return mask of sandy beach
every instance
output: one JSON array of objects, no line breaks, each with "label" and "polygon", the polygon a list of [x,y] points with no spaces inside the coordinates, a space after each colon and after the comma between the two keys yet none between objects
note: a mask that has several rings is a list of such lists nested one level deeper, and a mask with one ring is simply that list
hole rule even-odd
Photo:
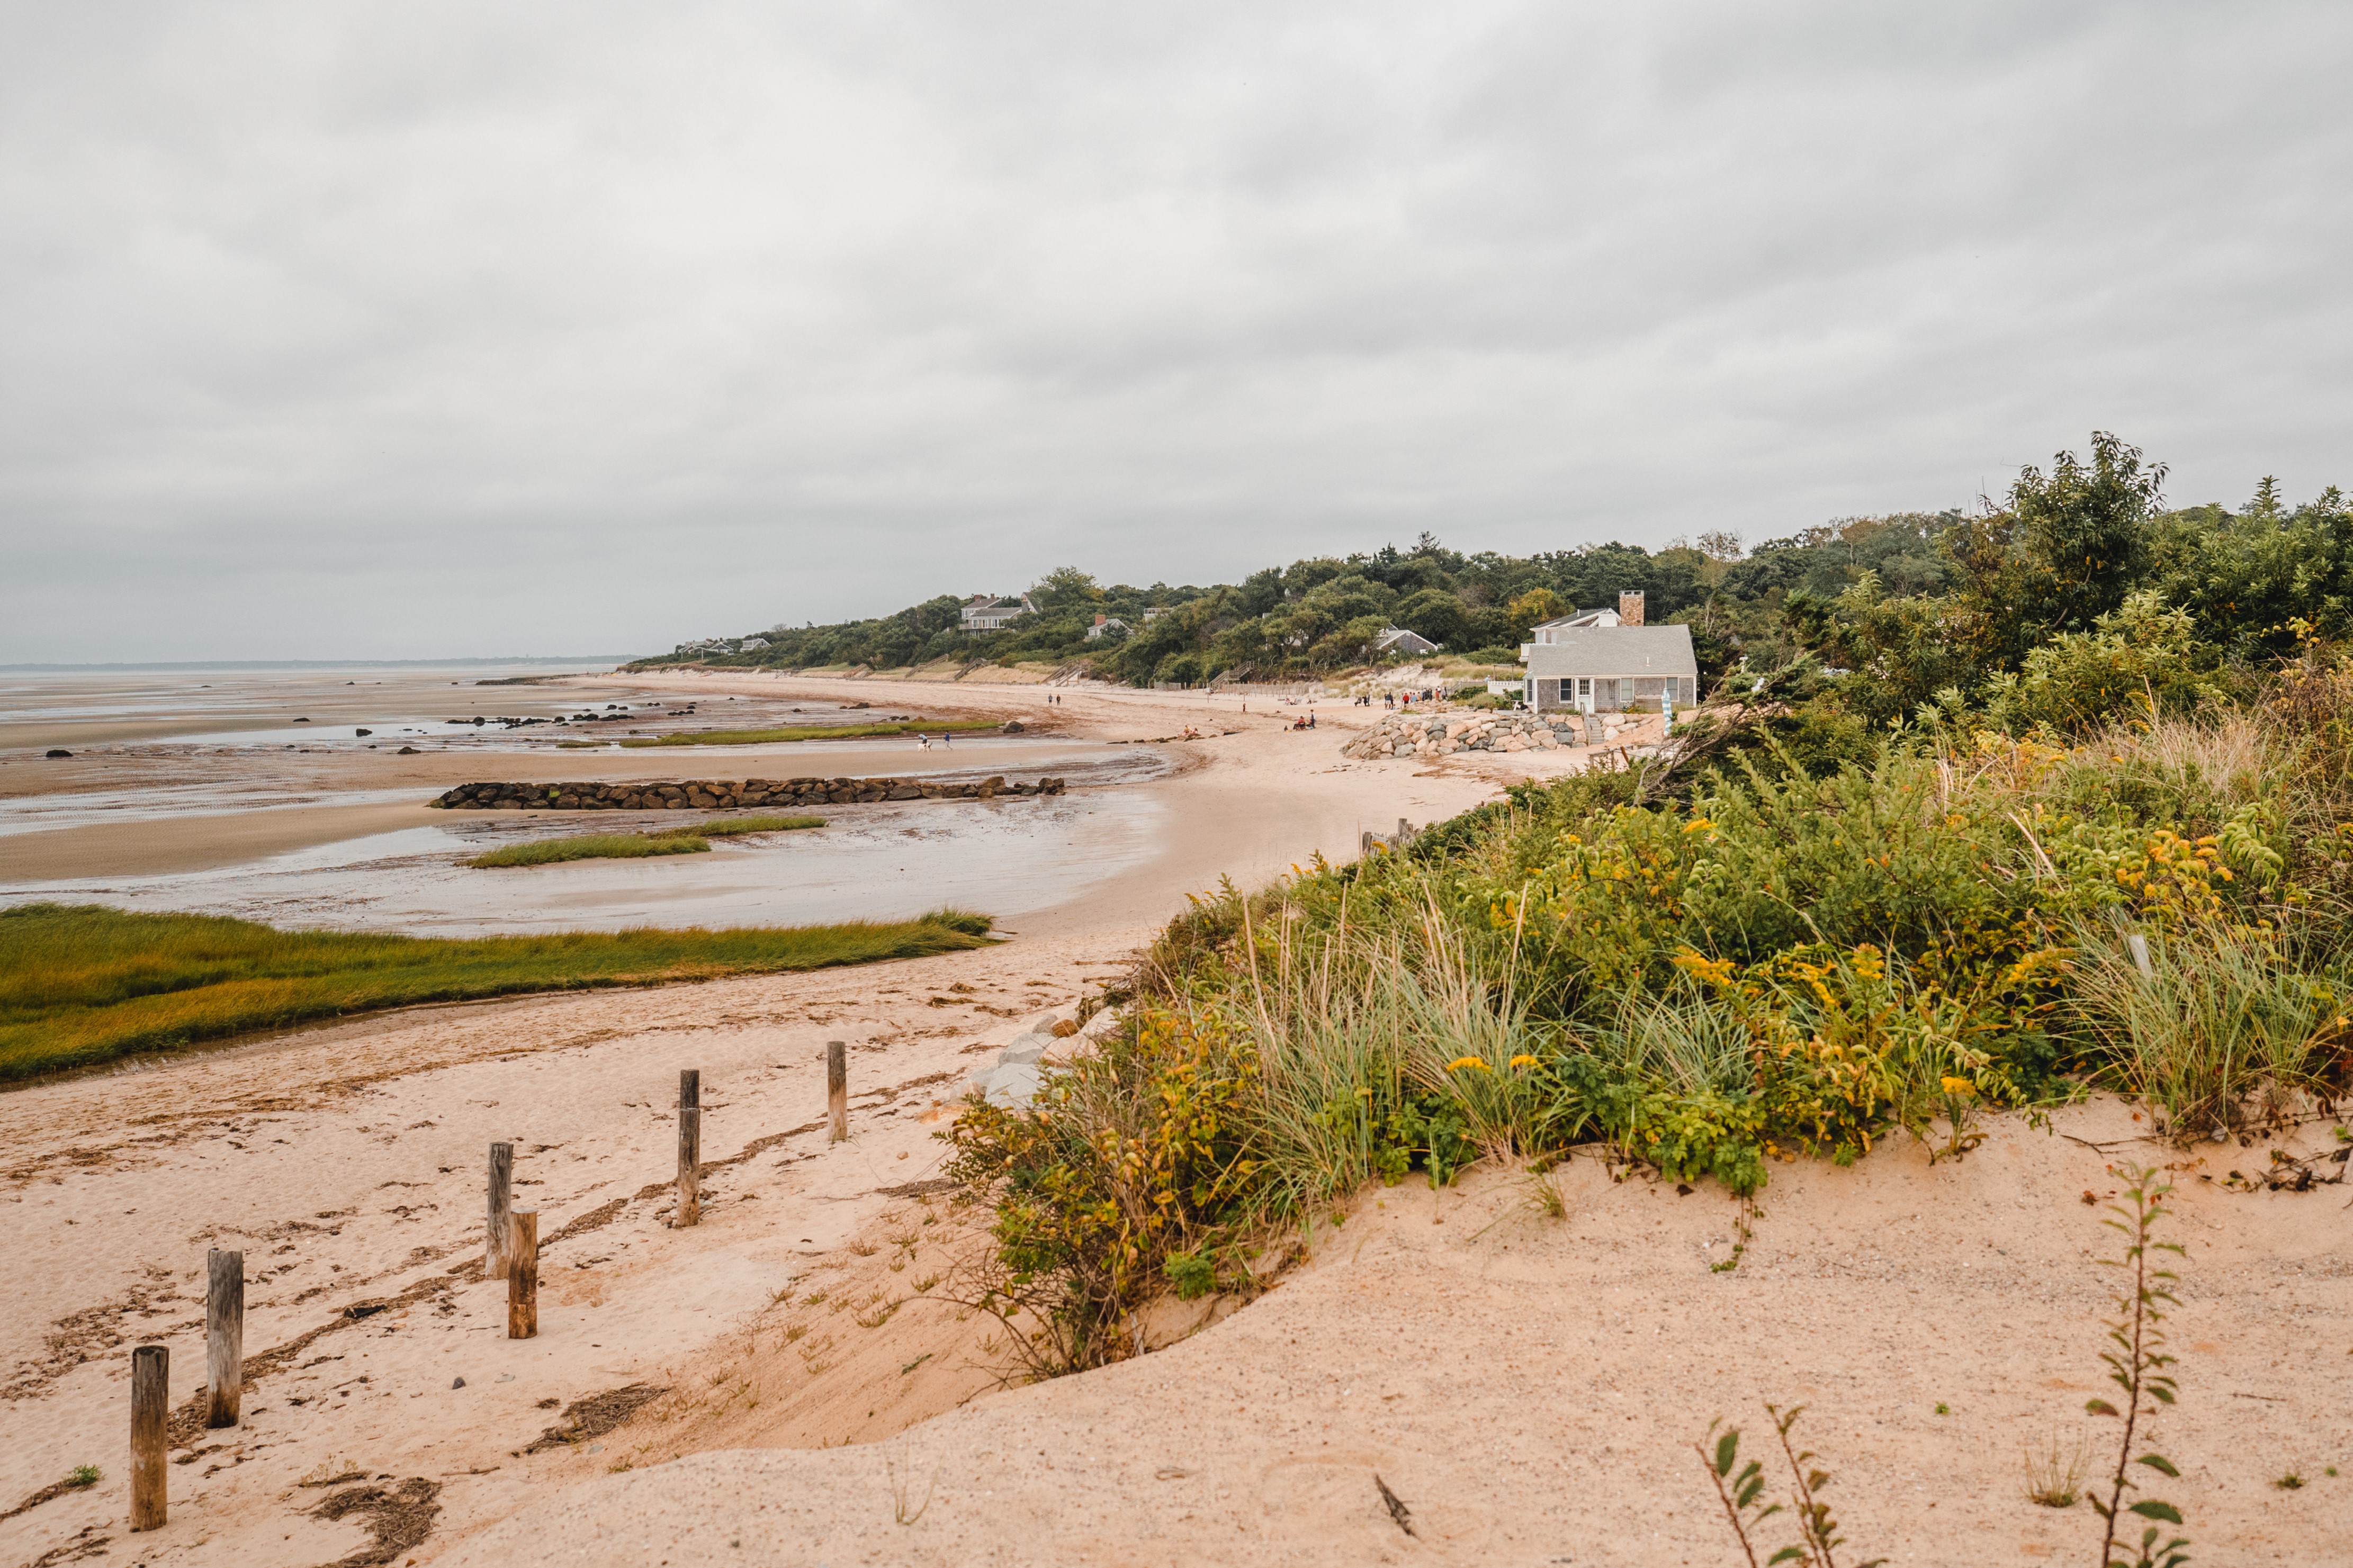
[{"label": "sandy beach", "polygon": [[[77,752],[57,763],[20,749],[0,759],[6,803],[79,819],[0,835],[5,895],[107,898],[107,879],[176,891],[155,907],[215,907],[241,879],[379,835],[442,834],[430,795],[472,778],[641,778],[1008,765],[1008,754],[1071,775],[1071,802],[1145,813],[1140,849],[1002,857],[1001,899],[1027,910],[991,950],[825,974],[412,1010],[0,1095],[0,1169],[17,1239],[43,1261],[5,1286],[5,1394],[18,1429],[41,1434],[0,1460],[0,1498],[30,1499],[74,1465],[96,1463],[111,1479],[0,1520],[0,1552],[33,1560],[121,1536],[121,1391],[132,1342],[173,1345],[174,1398],[201,1384],[202,1258],[215,1245],[246,1251],[249,1283],[248,1426],[223,1438],[184,1430],[172,1527],[138,1542],[139,1555],[326,1560],[348,1552],[357,1526],[285,1517],[285,1500],[348,1461],[458,1480],[421,1552],[435,1552],[525,1504],[551,1474],[573,1475],[586,1456],[566,1447],[518,1461],[510,1452],[559,1417],[540,1408],[644,1383],[674,1390],[787,1285],[829,1271],[881,1275],[875,1289],[949,1272],[972,1224],[936,1205],[937,1131],[957,1082],[987,1050],[1123,969],[1189,890],[1274,876],[1317,853],[1349,856],[1359,830],[1454,814],[1558,757],[1429,768],[1341,759],[1348,721],[1293,731],[1290,715],[1153,694],[986,688],[889,694],[889,710],[1023,721],[1046,735],[964,742],[954,752],[851,741],[776,748],[518,752],[455,742],[409,756],[341,748],[97,739],[66,717],[16,738]],[[890,1354],[909,1333],[942,1339],[921,1369],[877,1395],[802,1393],[774,1441],[865,1441],[955,1406],[1002,1377],[971,1331],[894,1316]],[[483,1151],[498,1138],[517,1143],[521,1202],[538,1201],[549,1246],[543,1332],[514,1356],[496,1336],[502,1287],[480,1281]],[[676,1071],[704,1073],[712,1204],[704,1226],[675,1233],[665,1223]],[[952,868],[992,830],[1041,839],[1037,801],[905,807],[904,851]],[[728,682],[596,679],[526,691],[541,712],[659,694],[659,710],[723,704]],[[816,1130],[825,1040],[852,1042],[854,1138],[830,1148]],[[892,1271],[861,1237],[929,1200],[934,1234]],[[780,710],[866,700],[835,680],[757,692]],[[554,867],[558,883],[671,866]],[[306,908],[317,923],[350,923],[355,911],[325,900]],[[329,712],[322,688],[280,704]],[[864,1385],[853,1357],[826,1384]]]},{"label": "sandy beach", "polygon": [[[1016,854],[1004,886],[1028,901],[1001,946],[839,972],[411,1010],[0,1095],[0,1179],[20,1267],[0,1290],[11,1443],[0,1460],[0,1560],[178,1563],[1721,1563],[1729,1545],[1691,1444],[1720,1413],[1766,1431],[1759,1400],[1804,1401],[1852,1539],[1907,1563],[2083,1557],[2088,1510],[2055,1515],[2023,1498],[2021,1448],[2083,1429],[2108,1296],[2098,1210],[2121,1159],[2159,1157],[2112,1101],[2062,1111],[2045,1131],[2009,1119],[1959,1167],[1892,1146],[1853,1169],[1778,1167],[1747,1259],[1726,1274],[1733,1206],[1578,1159],[1556,1174],[1567,1218],[1543,1218],[1524,1173],[1482,1168],[1442,1194],[1415,1184],[1369,1194],[1327,1216],[1271,1294],[1173,1312],[1151,1327],[1157,1352],[1098,1373],[1018,1388],[993,1323],[957,1298],[982,1218],[947,1203],[939,1132],[967,1072],[1047,1013],[1071,1019],[1193,890],[1353,852],[1358,830],[1452,815],[1573,755],[1356,763],[1339,746],[1367,710],[1320,707],[1314,732],[1229,698],[999,687],[891,691],[892,710],[1021,719],[1054,748],[1152,752],[1152,768],[1071,793],[1148,805],[1148,843],[1110,874]],[[2183,1407],[2164,1428],[2195,1518],[2247,1562],[2300,1563],[2353,1522],[2353,1494],[2319,1473],[2353,1454],[2342,1388],[2353,1331],[2341,1190],[2250,1194],[2218,1185],[2262,1149],[2171,1158],[2184,1193]],[[422,796],[463,779],[782,774],[776,763],[666,751],[156,756],[128,741],[20,789],[34,762],[7,759],[17,800],[196,784],[269,799],[396,787]],[[160,877],[185,842],[223,857],[211,873],[385,831],[382,821],[279,821],[336,806],[254,807],[16,834],[84,877]],[[536,1207],[544,1245],[540,1336],[505,1339],[503,1286],[480,1278],[486,1147],[516,1144],[519,1205]],[[167,1344],[177,1422],[169,1526],[126,1534],[124,1408],[130,1348]],[[246,1423],[217,1433],[195,1425],[206,1248],[241,1247],[248,1276]],[[581,681],[551,707],[659,691],[669,703],[840,701],[845,683],[750,677]],[[706,1217],[670,1228],[677,1072],[703,1074]],[[822,1057],[827,1039],[849,1043],[852,1137],[826,1141]],[[979,836],[945,821],[909,852],[953,858]],[[843,756],[921,761],[904,746],[828,742]],[[105,1479],[58,1494],[53,1482],[88,1463]],[[423,815],[415,798],[364,809]]]}]

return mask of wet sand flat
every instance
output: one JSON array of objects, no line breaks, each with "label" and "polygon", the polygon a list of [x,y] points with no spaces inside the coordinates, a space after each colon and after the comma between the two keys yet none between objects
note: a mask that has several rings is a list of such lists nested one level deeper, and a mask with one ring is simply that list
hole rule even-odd
[{"label": "wet sand flat", "polygon": [[267,811],[182,816],[0,836],[0,886],[77,879],[166,875],[241,865],[311,847],[429,826],[439,814],[419,804],[298,806]]}]

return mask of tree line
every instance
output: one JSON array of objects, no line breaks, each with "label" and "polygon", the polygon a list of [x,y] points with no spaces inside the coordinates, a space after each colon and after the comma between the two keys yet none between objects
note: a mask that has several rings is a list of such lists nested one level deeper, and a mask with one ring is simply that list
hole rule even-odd
[{"label": "tree line", "polygon": [[[1650,622],[1691,625],[1704,681],[1744,683],[1810,658],[1817,680],[1839,683],[1859,719],[1873,722],[1954,695],[1973,702],[2062,679],[2050,650],[2079,678],[2105,661],[2119,678],[2168,661],[2172,679],[2289,652],[2299,635],[2341,636],[2353,601],[2353,510],[2336,487],[2293,507],[2268,477],[2244,505],[2168,508],[2161,490],[2167,469],[2110,432],[2094,432],[2087,457],[2061,451],[2048,467],[2025,466],[2005,493],[1977,507],[1839,519],[1745,549],[1736,535],[1715,531],[1653,552],[1617,542],[1522,556],[1454,551],[1426,531],[1410,548],[1303,559],[1214,586],[1104,584],[1075,565],[1052,570],[1028,591],[1036,610],[993,632],[965,633],[959,595],[941,595],[879,618],[760,631],[765,647],[690,645],[641,665],[683,662],[748,668],[901,667],[939,660],[1085,662],[1096,675],[1135,684],[1309,676],[1366,664],[1383,630],[1403,626],[1475,663],[1513,664],[1533,625],[1576,609],[1615,608],[1621,592],[1641,591]],[[1086,635],[1099,615],[1124,624],[1096,639]]]}]

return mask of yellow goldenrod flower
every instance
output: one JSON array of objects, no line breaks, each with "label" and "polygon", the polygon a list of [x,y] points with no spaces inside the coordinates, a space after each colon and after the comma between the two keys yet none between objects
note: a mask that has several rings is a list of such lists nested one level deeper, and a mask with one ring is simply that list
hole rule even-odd
[{"label": "yellow goldenrod flower", "polygon": [[1521,1054],[1514,1056],[1510,1064],[1513,1068],[1534,1067],[1539,1065],[1539,1058],[1532,1055]]},{"label": "yellow goldenrod flower", "polygon": [[1476,1056],[1464,1056],[1449,1063],[1447,1068],[1449,1071],[1472,1068],[1486,1071],[1493,1071],[1488,1063]]},{"label": "yellow goldenrod flower", "polygon": [[1939,1079],[1946,1093],[1959,1098],[1973,1097],[1977,1091],[1976,1086],[1968,1079],[1951,1077],[1944,1077]]}]

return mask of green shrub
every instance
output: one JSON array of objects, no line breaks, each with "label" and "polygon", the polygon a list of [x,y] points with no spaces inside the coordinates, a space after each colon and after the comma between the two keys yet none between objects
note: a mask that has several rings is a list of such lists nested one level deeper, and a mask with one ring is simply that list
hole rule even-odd
[{"label": "green shrub", "polygon": [[[999,1259],[1064,1366],[1129,1353],[1124,1325],[1153,1293],[1201,1288],[1201,1267],[1245,1254],[1364,1184],[1419,1173],[1441,1184],[1472,1159],[1545,1161],[1589,1144],[1679,1182],[1713,1180],[1742,1202],[1743,1230],[1774,1162],[1813,1156],[1851,1163],[1899,1133],[1957,1160],[1983,1142],[1982,1114],[2043,1104],[2102,1082],[2150,1100],[2181,1138],[2289,1113],[2298,1096],[2342,1093],[2349,1067],[2340,889],[2353,892],[2352,672],[2319,671],[2271,695],[2295,721],[2266,729],[2226,710],[2169,713],[2167,699],[2063,742],[2055,724],[2016,737],[1951,704],[1867,740],[1852,758],[1770,731],[1679,776],[1656,761],[1532,786],[1423,832],[1407,850],[1335,868],[1319,858],[1271,888],[1198,895],[1143,958],[1124,1032],[1056,1074],[1031,1112],[976,1109],[957,1126],[958,1175],[998,1201]],[[2045,661],[2050,679],[2083,678],[2079,647]],[[2154,974],[2124,957],[2126,933],[2147,940]]]}]

